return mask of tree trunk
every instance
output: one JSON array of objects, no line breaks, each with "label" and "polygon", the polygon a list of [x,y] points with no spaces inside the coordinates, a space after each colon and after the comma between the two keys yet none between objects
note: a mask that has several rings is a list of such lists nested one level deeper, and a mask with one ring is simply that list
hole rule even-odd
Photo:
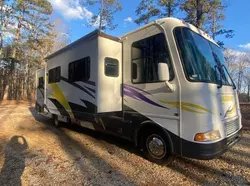
[{"label": "tree trunk", "polygon": [[215,41],[216,33],[216,13],[217,12],[213,11],[213,16],[212,29],[212,37]]},{"label": "tree trunk", "polygon": [[196,14],[196,26],[201,29],[202,29],[203,25],[202,21],[203,11],[203,6],[200,1],[201,0],[196,0],[197,9]]},{"label": "tree trunk", "polygon": [[172,9],[171,2],[168,2],[168,17],[171,17]]},{"label": "tree trunk", "polygon": [[13,59],[17,58],[16,57],[17,48],[16,48],[18,42],[19,44],[20,39],[21,29],[21,19],[18,23],[18,26],[15,38],[15,42],[14,43],[16,46],[13,47],[12,56]]},{"label": "tree trunk", "polygon": [[3,100],[8,100],[9,94],[9,83],[8,85],[9,81],[10,71],[6,69],[5,72],[5,74],[3,86]]},{"label": "tree trunk", "polygon": [[247,94],[248,102],[250,102],[250,96],[249,98],[250,94],[250,84],[248,82],[248,93]]},{"label": "tree trunk", "polygon": [[104,6],[103,8],[104,4],[103,5],[104,1],[105,0],[101,0],[101,4],[100,15],[99,30],[100,32],[102,29],[102,24],[103,14],[103,10]]},{"label": "tree trunk", "polygon": [[241,88],[241,83],[242,75],[241,71],[239,71],[238,80],[238,89],[240,92]]},{"label": "tree trunk", "polygon": [[5,88],[4,92],[5,90],[5,92],[3,96],[3,100],[8,100],[9,94],[9,86],[8,84]]},{"label": "tree trunk", "polygon": [[9,19],[8,17],[4,19],[3,15],[5,14],[2,13],[3,11],[3,2],[2,0],[1,8],[0,13],[1,11],[1,19],[0,26],[1,26],[0,41],[0,56],[1,56],[3,51],[4,39],[7,25],[9,24]]},{"label": "tree trunk", "polygon": [[1,19],[0,22],[1,20],[0,25],[1,30],[0,35],[0,57],[2,55],[3,41],[3,1],[1,1],[1,5],[0,6],[1,6],[0,11],[1,15]]},{"label": "tree trunk", "polygon": [[14,70],[14,66],[12,66],[16,64],[13,64],[16,62],[14,61],[12,60],[15,59],[16,57],[17,47],[16,49],[17,42],[18,44],[20,40],[21,28],[21,22],[23,18],[21,17],[19,21],[18,20],[18,24],[17,33],[16,31],[14,46],[12,51],[12,55],[11,55],[13,59],[11,60],[11,66],[9,74],[8,73],[6,82],[7,84],[5,89],[4,98],[3,98],[4,100],[9,99],[10,96],[9,95],[10,79],[11,79],[12,71]]}]

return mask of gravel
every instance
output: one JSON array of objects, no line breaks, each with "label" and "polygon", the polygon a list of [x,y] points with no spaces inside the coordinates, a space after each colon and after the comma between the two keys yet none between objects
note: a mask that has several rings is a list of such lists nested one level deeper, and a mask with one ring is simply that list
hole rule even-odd
[{"label": "gravel", "polygon": [[44,117],[37,115],[31,104],[26,103],[4,102],[0,106],[0,185],[63,185],[151,185],[250,185],[250,131],[244,131],[242,139],[238,144],[216,159],[207,161],[201,161],[178,157],[175,160],[169,167],[154,164],[142,158],[138,151],[134,149],[133,145],[127,141],[103,134],[74,126],[65,126],[61,129],[57,129],[52,126],[51,121]]}]

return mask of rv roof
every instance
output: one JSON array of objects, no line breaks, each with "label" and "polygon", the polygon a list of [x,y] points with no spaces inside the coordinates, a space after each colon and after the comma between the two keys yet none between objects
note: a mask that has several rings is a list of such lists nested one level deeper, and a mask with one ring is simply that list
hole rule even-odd
[{"label": "rv roof", "polygon": [[151,26],[151,25],[160,24],[165,24],[170,26],[171,27],[170,25],[172,25],[173,28],[177,26],[180,26],[187,27],[193,31],[197,33],[206,39],[210,41],[216,45],[218,46],[218,44],[206,33],[200,29],[199,29],[193,25],[185,22],[182,20],[176,18],[170,17],[166,17],[168,18],[164,18],[156,20],[145,25],[131,32],[129,32],[120,37],[121,39],[122,40],[131,34],[135,33],[141,30]]},{"label": "rv roof", "polygon": [[119,42],[120,42],[120,38],[109,35],[99,31],[100,30],[96,30],[86,35],[72,43],[57,51],[53,53],[45,58],[46,60],[50,59],[70,48],[85,40],[86,40],[92,37],[96,37],[98,36],[106,38],[112,40]]}]

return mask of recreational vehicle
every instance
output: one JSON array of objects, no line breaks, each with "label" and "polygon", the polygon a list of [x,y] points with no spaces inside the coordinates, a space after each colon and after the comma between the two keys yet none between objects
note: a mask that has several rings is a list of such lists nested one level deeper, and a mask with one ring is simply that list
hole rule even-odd
[{"label": "recreational vehicle", "polygon": [[193,26],[175,18],[163,18],[148,24],[121,37],[115,37],[96,31],[89,34],[51,55],[46,58],[47,64],[45,68],[37,71],[36,109],[39,113],[53,118],[54,123],[57,127],[62,121],[68,124],[76,123],[84,127],[94,130],[106,132],[132,141],[144,154],[149,160],[159,163],[170,161],[173,154],[198,159],[211,159],[221,154],[234,144],[239,141],[241,133],[241,116],[236,88],[225,66],[225,61],[221,49],[209,35]]}]

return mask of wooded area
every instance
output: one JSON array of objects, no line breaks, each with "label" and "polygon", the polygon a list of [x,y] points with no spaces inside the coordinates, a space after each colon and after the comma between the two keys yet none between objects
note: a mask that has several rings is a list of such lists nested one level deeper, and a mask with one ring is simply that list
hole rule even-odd
[{"label": "wooded area", "polygon": [[[60,19],[52,20],[51,17],[53,9],[51,3],[47,0],[1,0],[0,5],[0,100],[5,99],[33,99],[34,95],[35,71],[43,67],[45,63],[44,59],[46,56],[70,43],[69,30],[68,26]],[[221,40],[217,40],[218,36],[224,36],[226,40],[234,37],[234,31],[230,28],[224,28],[223,21],[226,17],[225,10],[229,6],[228,1],[222,0],[141,0],[136,9],[137,18],[134,22],[139,25],[145,24],[155,19],[165,17],[176,17],[191,23],[210,34],[224,50],[227,65],[231,75],[238,89],[242,93],[240,97],[242,101],[249,101],[250,83],[249,67],[250,61],[250,57],[249,53],[240,52],[225,48],[224,44]],[[94,6],[97,11],[92,17],[89,24],[98,28],[103,31],[115,29],[118,25],[114,24],[114,14],[122,10],[122,4],[117,0],[81,0],[80,3],[82,7],[90,6]],[[177,17],[181,11],[183,17]]]},{"label": "wooded area", "polygon": [[0,38],[0,99],[13,99],[17,100],[24,99],[34,99],[35,71],[38,69],[43,67],[45,62],[44,58],[52,52],[57,50],[69,43],[69,38],[64,36],[67,32],[67,28],[63,26],[63,22],[59,20],[50,21],[50,17],[52,13],[52,5],[46,0],[35,0],[31,1],[23,0],[12,1],[8,0],[2,0],[0,6],[0,23],[1,27]]}]

